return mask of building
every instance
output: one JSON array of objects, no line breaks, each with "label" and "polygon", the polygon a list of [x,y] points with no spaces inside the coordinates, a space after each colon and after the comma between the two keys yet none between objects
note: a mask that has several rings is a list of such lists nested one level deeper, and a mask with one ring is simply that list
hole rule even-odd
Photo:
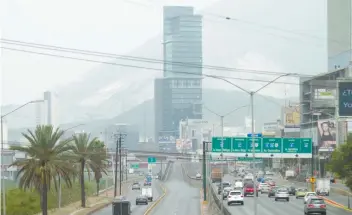
[{"label": "building", "polygon": [[59,126],[58,118],[58,98],[56,94],[52,92],[48,91],[45,91],[43,97],[44,102],[36,103],[36,124],[39,125],[52,125],[55,127]]},{"label": "building", "polygon": [[212,135],[212,124],[205,120],[199,119],[185,119],[187,120],[182,120],[179,124],[179,135],[178,135],[180,142],[180,148],[183,150],[190,150],[194,152],[202,148],[202,142],[205,141],[211,141],[210,138]]},{"label": "building", "polygon": [[187,119],[202,119],[202,83],[201,79],[202,69],[202,17],[198,15],[194,15],[193,7],[168,6],[164,8],[164,39],[163,43],[164,53],[164,69],[163,78],[156,79],[154,85],[155,117],[155,139],[159,144],[161,150],[171,150],[174,146],[179,134],[179,121]]}]

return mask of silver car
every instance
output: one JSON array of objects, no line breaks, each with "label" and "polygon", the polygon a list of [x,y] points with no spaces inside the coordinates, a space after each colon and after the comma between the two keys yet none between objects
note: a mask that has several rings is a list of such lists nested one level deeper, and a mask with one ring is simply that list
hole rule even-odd
[{"label": "silver car", "polygon": [[310,197],[304,207],[304,214],[317,213],[324,215],[326,215],[326,205],[323,199],[318,197]]},{"label": "silver car", "polygon": [[275,201],[279,200],[280,199],[286,199],[284,200],[289,201],[289,192],[287,188],[280,188],[276,190],[275,197]]}]

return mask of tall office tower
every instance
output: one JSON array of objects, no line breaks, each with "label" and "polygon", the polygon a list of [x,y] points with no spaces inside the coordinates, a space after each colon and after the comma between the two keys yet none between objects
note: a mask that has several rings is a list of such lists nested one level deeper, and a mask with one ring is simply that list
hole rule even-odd
[{"label": "tall office tower", "polygon": [[351,35],[352,31],[352,7],[351,0],[327,0],[327,30],[328,64],[329,72],[335,71],[341,69],[346,68],[352,60],[352,39]]},{"label": "tall office tower", "polygon": [[170,149],[172,145],[176,145],[174,140],[178,138],[180,121],[184,119],[202,119],[202,83],[201,79],[202,69],[202,17],[194,14],[194,10],[192,7],[170,6],[164,7],[164,30],[163,34],[164,38],[163,44],[164,52],[164,78],[155,80],[154,90],[155,108],[155,138],[162,150]]},{"label": "tall office tower", "polygon": [[57,102],[58,100],[56,94],[52,92],[48,91],[47,91],[45,92],[44,93],[44,102],[36,104],[36,124],[39,125],[54,125],[52,126],[56,127],[59,125],[57,115],[58,111],[57,110]]}]

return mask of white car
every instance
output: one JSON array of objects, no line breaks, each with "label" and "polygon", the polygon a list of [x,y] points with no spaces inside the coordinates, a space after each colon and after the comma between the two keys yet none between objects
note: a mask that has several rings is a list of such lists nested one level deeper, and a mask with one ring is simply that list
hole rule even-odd
[{"label": "white car", "polygon": [[312,197],[317,197],[317,194],[314,192],[307,192],[304,197],[304,204],[306,204],[309,198]]},{"label": "white car", "polygon": [[244,205],[244,196],[242,192],[243,191],[237,190],[233,190],[231,191],[230,191],[227,197],[227,203],[229,206],[234,203],[241,203],[239,204]]},{"label": "white car", "polygon": [[270,189],[271,188],[269,184],[265,183],[260,183],[258,186],[258,191],[262,192],[261,193],[261,194],[265,193],[269,193]]},{"label": "white car", "polygon": [[279,200],[280,199],[286,199],[284,200],[289,201],[289,193],[287,188],[280,188],[276,190],[275,197],[275,201]]},{"label": "white car", "polygon": [[196,174],[196,179],[199,180],[201,179],[201,174],[199,173]]}]

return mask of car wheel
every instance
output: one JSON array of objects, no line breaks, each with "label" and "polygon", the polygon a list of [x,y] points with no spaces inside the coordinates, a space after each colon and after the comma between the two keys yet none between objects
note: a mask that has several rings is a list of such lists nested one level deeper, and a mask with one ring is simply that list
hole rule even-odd
[{"label": "car wheel", "polygon": [[136,202],[136,205],[138,205],[138,202]]},{"label": "car wheel", "polygon": [[230,203],[227,203],[228,206],[230,206]]},{"label": "car wheel", "polygon": [[298,199],[297,195],[296,198],[297,199]]},{"label": "car wheel", "polygon": [[275,198],[275,201],[277,201],[277,198]]},{"label": "car wheel", "polygon": [[287,198],[287,202],[289,202],[289,198]]},{"label": "car wheel", "polygon": [[241,205],[244,205],[244,202],[241,202]]}]

